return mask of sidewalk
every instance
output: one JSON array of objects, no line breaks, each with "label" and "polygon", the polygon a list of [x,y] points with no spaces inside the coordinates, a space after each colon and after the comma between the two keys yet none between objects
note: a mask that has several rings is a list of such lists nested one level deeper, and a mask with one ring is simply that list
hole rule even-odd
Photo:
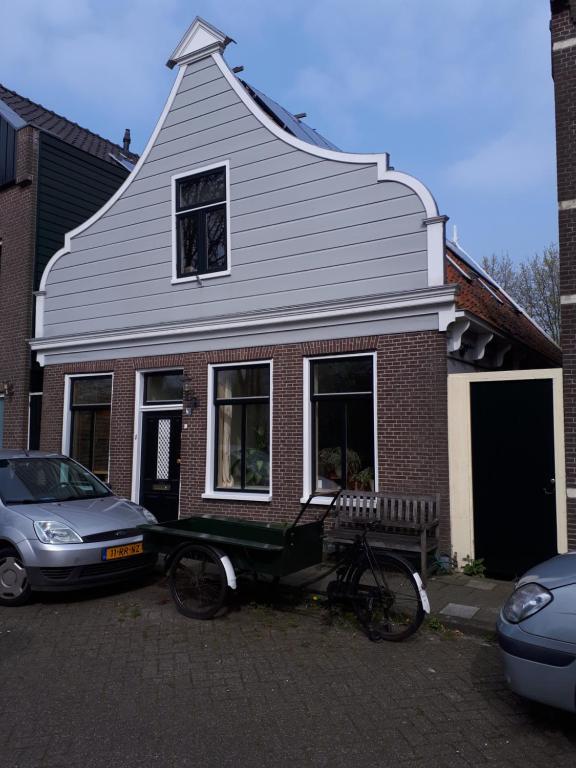
[{"label": "sidewalk", "polygon": [[445,626],[463,631],[483,634],[487,633],[492,634],[495,630],[495,623],[501,607],[514,589],[514,581],[499,581],[478,577],[470,577],[463,574],[453,574],[430,577],[426,586],[431,605],[431,615],[435,617]]},{"label": "sidewalk", "polygon": [[[494,633],[496,620],[501,607],[514,589],[514,581],[497,581],[480,577],[472,577],[457,573],[449,575],[433,576],[428,579],[427,592],[431,606],[430,617],[446,628],[455,629],[465,632],[485,635]],[[327,584],[334,576],[322,578],[324,566],[315,566],[282,579],[285,585],[316,594],[324,594]],[[314,579],[315,571],[319,580],[309,586],[308,582]]]}]

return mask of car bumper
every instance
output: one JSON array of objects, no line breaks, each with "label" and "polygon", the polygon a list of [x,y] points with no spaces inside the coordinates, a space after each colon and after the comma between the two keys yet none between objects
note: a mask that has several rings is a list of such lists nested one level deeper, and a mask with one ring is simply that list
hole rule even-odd
[{"label": "car bumper", "polygon": [[145,546],[144,553],[111,560],[103,560],[103,552],[109,547],[141,542],[143,537],[132,537],[127,539],[99,542],[88,544],[52,545],[27,540],[19,545],[32,590],[40,591],[68,590],[116,582],[151,571],[156,564],[157,554]]},{"label": "car bumper", "polygon": [[519,625],[511,624],[500,617],[497,627],[499,644],[502,652],[506,680],[512,690],[523,697],[576,713],[576,645],[551,640],[523,631]]}]

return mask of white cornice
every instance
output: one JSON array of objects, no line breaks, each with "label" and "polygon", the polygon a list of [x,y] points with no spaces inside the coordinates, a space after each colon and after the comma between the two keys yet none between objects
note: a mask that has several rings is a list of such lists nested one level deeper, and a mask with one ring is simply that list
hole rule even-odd
[{"label": "white cornice", "polygon": [[257,312],[216,317],[207,321],[118,330],[96,334],[84,334],[47,338],[35,338],[30,341],[31,348],[39,354],[39,360],[46,354],[56,354],[71,350],[90,350],[148,342],[167,343],[205,338],[218,338],[229,335],[237,337],[239,333],[264,332],[280,328],[296,330],[344,320],[356,321],[381,319],[437,313],[439,317],[439,330],[443,331],[455,317],[455,286],[443,286],[406,292],[393,293],[310,306],[296,306],[268,312]]}]

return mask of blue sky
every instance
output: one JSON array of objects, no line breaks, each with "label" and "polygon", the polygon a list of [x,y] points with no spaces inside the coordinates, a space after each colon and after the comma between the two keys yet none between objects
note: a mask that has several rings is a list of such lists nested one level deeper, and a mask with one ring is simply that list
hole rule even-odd
[{"label": "blue sky", "polygon": [[517,261],[557,240],[553,95],[548,24],[548,0],[350,0],[195,0],[15,0],[3,2],[0,32],[0,83],[119,143],[125,127],[131,127],[134,150],[141,151],[157,120],[175,74],[163,65],[196,13],[202,16],[238,41],[226,50],[230,65],[244,64],[246,79],[294,112],[308,112],[307,122],[347,151],[389,151],[393,166],[421,178],[437,199],[441,212],[449,215],[448,233],[456,223],[461,244],[479,260],[484,254],[507,252]]}]

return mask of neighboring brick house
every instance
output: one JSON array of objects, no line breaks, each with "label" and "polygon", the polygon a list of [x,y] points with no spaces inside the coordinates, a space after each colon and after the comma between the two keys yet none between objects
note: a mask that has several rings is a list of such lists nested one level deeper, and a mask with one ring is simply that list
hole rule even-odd
[{"label": "neighboring brick house", "polygon": [[88,218],[104,203],[126,178],[137,158],[125,147],[118,146],[0,85],[0,248],[1,260],[0,283],[0,445],[17,448],[37,447],[39,439],[39,422],[41,410],[42,370],[31,356],[28,340],[33,334],[34,292],[38,287],[42,272],[51,256],[64,244],[64,233]]},{"label": "neighboring brick house", "polygon": [[563,368],[566,462],[566,481],[568,525],[572,546],[576,546],[576,3],[572,0],[552,0],[551,7],[552,72],[554,81],[556,123],[557,188],[559,231],[561,308],[561,341],[563,352]]},{"label": "neighboring brick house", "polygon": [[234,74],[221,56],[230,39],[203,20],[195,19],[168,63],[179,71],[167,103],[149,143],[129,179],[96,215],[68,235],[65,247],[53,257],[43,275],[37,310],[37,332],[31,344],[45,370],[42,448],[79,455],[87,434],[91,442],[90,467],[109,480],[115,492],[139,500],[161,516],[189,515],[198,511],[248,515],[268,519],[291,518],[309,492],[343,486],[399,492],[441,494],[442,547],[450,548],[448,469],[447,381],[449,371],[557,366],[560,351],[456,244],[445,244],[444,221],[430,192],[419,180],[390,168],[387,155],[346,154]]}]

